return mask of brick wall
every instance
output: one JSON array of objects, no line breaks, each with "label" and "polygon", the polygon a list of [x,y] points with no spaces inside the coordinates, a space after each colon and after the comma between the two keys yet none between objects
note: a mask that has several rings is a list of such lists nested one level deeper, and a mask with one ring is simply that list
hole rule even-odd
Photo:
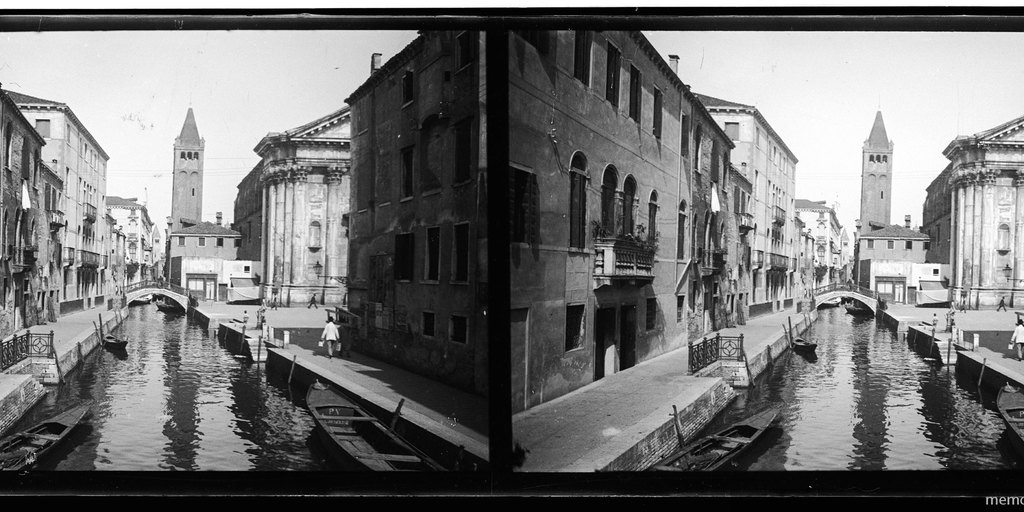
[{"label": "brick wall", "polygon": [[20,381],[15,390],[0,400],[0,434],[6,434],[7,430],[20,420],[24,413],[42,399],[46,391],[40,383],[28,375],[5,375],[0,378]]}]

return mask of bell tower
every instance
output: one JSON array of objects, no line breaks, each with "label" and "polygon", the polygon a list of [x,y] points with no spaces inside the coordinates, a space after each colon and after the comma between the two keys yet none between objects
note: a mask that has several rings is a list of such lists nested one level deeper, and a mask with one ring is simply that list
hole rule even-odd
[{"label": "bell tower", "polygon": [[861,233],[867,233],[890,225],[891,205],[893,143],[888,139],[881,112],[877,111],[871,131],[862,149],[862,178],[860,212]]},{"label": "bell tower", "polygon": [[199,134],[191,106],[187,112],[186,118],[180,133],[174,142],[174,155],[171,212],[171,232],[200,223],[202,216],[202,201],[204,141]]}]

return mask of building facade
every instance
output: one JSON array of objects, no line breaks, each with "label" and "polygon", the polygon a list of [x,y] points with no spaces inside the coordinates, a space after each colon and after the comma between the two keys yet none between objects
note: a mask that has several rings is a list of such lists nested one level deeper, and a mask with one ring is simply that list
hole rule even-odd
[{"label": "building facade", "polygon": [[731,162],[751,184],[752,189],[749,209],[753,224],[747,237],[754,256],[751,269],[752,294],[743,299],[749,303],[750,316],[755,316],[778,311],[792,306],[795,295],[795,258],[797,251],[794,245],[798,234],[793,227],[795,191],[795,167],[798,160],[782,139],[756,107],[698,94],[699,98],[736,146],[731,153]]},{"label": "building facade", "polygon": [[926,255],[926,262],[946,264],[950,263],[950,258],[952,235],[952,189],[950,183],[951,165],[949,165],[929,184],[926,190],[926,197],[923,207],[921,230],[928,235],[931,241],[930,247]]},{"label": "building facade", "polygon": [[512,412],[528,409],[661,354],[685,346],[688,341],[736,321],[738,227],[733,212],[728,156],[733,144],[695,96],[640,32],[595,31],[521,31],[509,34],[509,153]]},{"label": "building facade", "polygon": [[169,258],[169,282],[186,288],[191,295],[199,300],[226,300],[228,283],[224,273],[224,261],[237,260],[237,251],[241,237],[239,233],[221,225],[219,217],[217,223],[203,222],[171,232]]},{"label": "building facade", "polygon": [[950,263],[952,275],[953,300],[962,301],[974,309],[995,308],[1002,298],[1009,307],[1019,306],[1024,290],[1024,175],[1019,164],[1024,158],[1024,116],[969,136],[958,136],[942,151],[950,162],[948,181],[952,208]]},{"label": "building facade", "polygon": [[243,235],[239,258],[260,261],[261,293],[270,299],[276,293],[281,304],[306,304],[313,296],[321,304],[342,305],[346,303],[348,272],[348,216],[350,208],[350,108],[344,108],[286,132],[267,134],[254,149],[262,160],[240,184],[235,206],[235,229]]},{"label": "building facade", "polygon": [[349,310],[359,318],[354,334],[356,348],[378,358],[471,392],[486,395],[488,388],[487,294],[486,79],[484,33],[472,31],[424,32],[382,66],[379,53],[371,57],[371,77],[346,99],[351,108],[351,149],[352,153],[348,275]]},{"label": "building facade", "polygon": [[893,156],[893,142],[888,138],[881,112],[878,111],[868,138],[864,143],[862,150],[862,173],[860,215],[860,232],[864,233],[890,226]]},{"label": "building facade", "polygon": [[46,143],[42,150],[42,158],[63,181],[63,194],[59,199],[58,210],[63,213],[65,227],[62,231],[62,245],[64,252],[60,301],[60,315],[104,305],[110,282],[105,266],[104,242],[108,236],[105,216],[106,170],[109,157],[69,106],[63,103],[11,92],[10,96]]},{"label": "building facade", "polygon": [[149,216],[146,206],[137,202],[137,198],[123,198],[115,196],[108,196],[106,200],[107,209],[126,240],[124,269],[127,279],[127,284],[153,279],[161,274],[155,274],[154,261],[154,247],[156,242],[152,239],[154,228],[153,223]]},{"label": "building facade", "polygon": [[826,205],[826,201],[812,201],[801,199],[796,199],[794,204],[798,216],[807,229],[814,238],[814,250],[813,254],[814,278],[811,289],[836,283],[846,283],[843,279],[845,275],[847,262],[843,261],[842,253],[843,249],[843,227],[839,222],[834,208]]},{"label": "building facade", "polygon": [[873,290],[887,300],[900,303],[914,303],[917,286],[913,279],[913,264],[923,264],[926,260],[926,255],[930,248],[930,240],[928,235],[910,228],[910,217],[906,215],[905,226],[893,225],[859,235],[857,248],[858,260],[856,280],[858,285]]}]

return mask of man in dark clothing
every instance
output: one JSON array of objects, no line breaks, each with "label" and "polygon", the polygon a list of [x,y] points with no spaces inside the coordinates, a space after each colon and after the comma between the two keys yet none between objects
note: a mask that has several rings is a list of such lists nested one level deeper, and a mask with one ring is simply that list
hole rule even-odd
[{"label": "man in dark clothing", "polygon": [[997,308],[997,311],[1001,310],[1006,311],[1005,298],[1006,297],[1001,297],[999,304]]},{"label": "man in dark clothing", "polygon": [[318,306],[316,300],[316,293],[313,293],[310,298],[309,302],[307,306],[307,309],[311,307],[318,309]]}]

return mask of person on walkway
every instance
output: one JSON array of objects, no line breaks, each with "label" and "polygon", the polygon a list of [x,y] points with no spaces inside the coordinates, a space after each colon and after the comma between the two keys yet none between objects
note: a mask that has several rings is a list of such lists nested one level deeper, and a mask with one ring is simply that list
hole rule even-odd
[{"label": "person on walkway", "polygon": [[243,311],[243,317],[242,321],[243,329],[247,328],[249,317],[249,316],[247,310]]},{"label": "person on walkway", "polygon": [[1018,360],[1024,360],[1024,319],[1017,318],[1017,323],[1010,340],[1015,346]]},{"label": "person on walkway", "polygon": [[318,306],[316,300],[316,293],[314,292],[311,296],[309,302],[307,306],[307,310],[311,307],[318,309]]},{"label": "person on walkway", "polygon": [[999,304],[997,308],[997,311],[1001,310],[1006,311],[1005,298],[1006,297],[1001,297]]},{"label": "person on walkway", "polygon": [[279,301],[279,289],[275,286],[272,291],[271,310],[277,310]]},{"label": "person on walkway", "polygon": [[338,330],[336,325],[328,319],[321,335],[321,345],[326,342],[327,354],[328,359],[333,358],[335,344],[338,340]]}]

